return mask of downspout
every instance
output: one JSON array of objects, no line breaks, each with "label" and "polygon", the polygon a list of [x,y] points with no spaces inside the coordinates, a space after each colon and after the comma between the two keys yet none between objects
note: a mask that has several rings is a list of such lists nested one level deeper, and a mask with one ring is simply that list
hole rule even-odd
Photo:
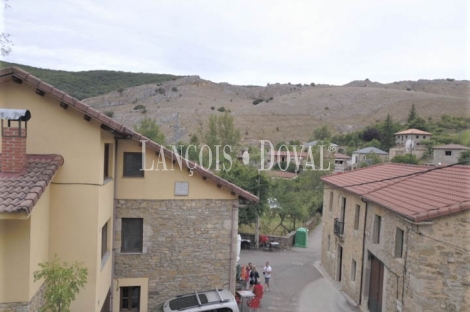
[{"label": "downspout", "polygon": [[366,260],[364,255],[365,251],[365,242],[366,232],[367,218],[368,206],[368,202],[363,198],[361,198],[361,201],[365,203],[365,210],[364,225],[363,232],[362,251],[362,264],[361,273],[359,301],[359,306],[363,305],[362,304],[363,281],[364,277],[364,264]]},{"label": "downspout", "polygon": [[[236,284],[233,284],[233,277],[234,275],[232,271],[233,271],[233,264],[234,260],[236,263],[236,258],[234,258],[234,238],[235,218],[235,214],[238,210],[238,205],[234,204],[233,203],[231,211],[232,212],[231,221],[231,229],[230,236],[231,234],[230,243],[230,268],[229,273],[230,271],[229,280],[229,287],[232,293],[234,294],[236,290]],[[233,290],[232,288],[232,283],[234,286]]]},{"label": "downspout", "polygon": [[112,236],[111,234],[112,240],[112,259],[111,257],[112,263],[111,281],[110,300],[110,312],[113,312],[113,308],[114,306],[113,302],[114,298],[114,283],[115,275],[114,277],[115,267],[115,248],[116,250],[115,241],[115,235],[117,215],[116,211],[117,209],[117,167],[118,145],[118,138],[115,137],[114,166],[114,171],[113,175],[114,179],[113,204],[113,217]]}]

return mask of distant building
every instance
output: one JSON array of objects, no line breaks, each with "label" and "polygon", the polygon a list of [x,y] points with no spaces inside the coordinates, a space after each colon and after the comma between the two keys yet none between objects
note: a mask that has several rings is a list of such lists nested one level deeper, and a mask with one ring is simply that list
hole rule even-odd
[{"label": "distant building", "polygon": [[352,157],[341,153],[335,153],[334,156],[335,167],[334,170],[336,172],[340,172],[349,171],[351,168],[351,161]]},{"label": "distant building", "polygon": [[406,141],[410,139],[418,146],[422,140],[430,140],[432,135],[431,133],[417,129],[409,129],[395,133],[395,144],[398,145],[405,145]]},{"label": "distant building", "polygon": [[433,159],[433,164],[440,164],[445,165],[457,163],[461,153],[465,151],[470,149],[470,148],[462,145],[456,144],[448,144],[446,145],[434,146]]},{"label": "distant building", "polygon": [[367,162],[367,160],[370,156],[371,154],[375,154],[381,158],[383,162],[387,162],[389,154],[386,152],[377,148],[373,147],[369,147],[358,150],[357,150],[352,153],[352,156],[351,165],[363,162]]}]

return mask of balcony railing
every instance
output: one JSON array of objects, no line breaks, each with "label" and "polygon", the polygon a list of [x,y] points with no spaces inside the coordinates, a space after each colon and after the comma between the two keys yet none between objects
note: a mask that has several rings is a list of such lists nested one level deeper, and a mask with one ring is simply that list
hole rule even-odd
[{"label": "balcony railing", "polygon": [[334,234],[341,238],[342,236],[343,238],[344,228],[344,222],[341,222],[339,218],[335,218],[334,221]]}]

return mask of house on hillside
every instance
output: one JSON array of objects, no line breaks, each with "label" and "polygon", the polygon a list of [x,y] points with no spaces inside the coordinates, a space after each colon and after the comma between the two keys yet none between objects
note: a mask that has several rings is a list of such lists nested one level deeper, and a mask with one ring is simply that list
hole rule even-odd
[{"label": "house on hillside", "polygon": [[[0,117],[2,124],[2,136],[0,164],[0,311],[37,311],[43,302],[44,281],[34,282],[32,273],[40,268],[38,264],[52,259],[55,254],[63,261],[83,263],[88,270],[88,282],[72,304],[72,311],[129,311],[150,311],[160,302],[170,297],[200,289],[219,287],[235,290],[239,201],[258,202],[257,197],[189,161],[180,158],[172,152],[117,122],[84,103],[73,98],[20,69],[12,67],[0,70]],[[152,163],[159,164],[152,171]]]},{"label": "house on hillside", "polygon": [[432,136],[432,133],[431,133],[417,129],[406,129],[408,130],[401,131],[394,134],[395,138],[395,144],[398,145],[405,145],[405,144],[408,140],[412,140],[416,145],[417,146],[419,146],[422,140],[430,140]]},{"label": "house on hillside", "polygon": [[418,160],[424,157],[426,153],[426,147],[420,144],[424,140],[430,140],[433,134],[431,133],[417,129],[409,129],[395,133],[395,146],[389,150],[389,159],[392,160],[395,156],[400,155],[411,154],[415,155]]},{"label": "house on hillside", "polygon": [[351,170],[351,161],[352,157],[341,153],[334,153],[333,157],[334,157],[335,168],[334,169],[335,172],[343,172]]},{"label": "house on hillside", "polygon": [[468,287],[468,266],[470,259],[469,243],[470,201],[470,166],[428,167],[389,163],[365,168],[341,174],[325,176],[321,179],[325,182],[324,193],[322,248],[321,262],[330,277],[339,283],[342,290],[354,300],[363,311],[470,311],[470,294]]},{"label": "house on hillside", "polygon": [[456,144],[448,144],[446,145],[434,146],[433,157],[433,164],[440,164],[445,165],[458,163],[458,160],[462,152],[470,149],[470,148],[462,145]]},{"label": "house on hillside", "polygon": [[354,151],[352,154],[351,165],[358,164],[362,162],[366,162],[367,163],[371,155],[374,154],[378,156],[383,162],[387,162],[389,158],[388,159],[389,154],[386,152],[374,147],[367,147],[362,149]]}]

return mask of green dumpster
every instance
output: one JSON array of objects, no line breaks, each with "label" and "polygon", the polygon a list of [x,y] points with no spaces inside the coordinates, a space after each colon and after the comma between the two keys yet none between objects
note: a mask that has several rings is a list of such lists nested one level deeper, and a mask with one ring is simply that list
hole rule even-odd
[{"label": "green dumpster", "polygon": [[295,238],[295,242],[294,247],[299,247],[306,248],[307,246],[308,229],[304,228],[300,228],[296,230]]}]

